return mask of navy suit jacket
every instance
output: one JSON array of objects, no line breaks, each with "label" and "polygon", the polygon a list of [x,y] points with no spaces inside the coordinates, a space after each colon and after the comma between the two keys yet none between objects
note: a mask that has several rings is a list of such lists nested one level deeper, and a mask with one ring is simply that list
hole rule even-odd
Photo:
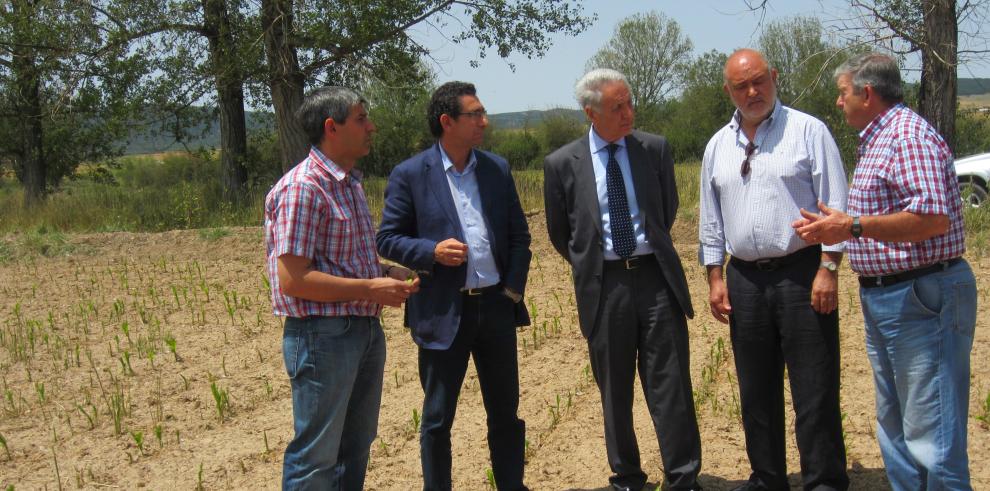
[{"label": "navy suit jacket", "polygon": [[[392,171],[387,184],[381,224],[377,236],[377,247],[381,256],[417,271],[421,278],[420,291],[407,298],[404,320],[417,344],[426,349],[446,349],[451,345],[459,327],[462,308],[462,289],[466,283],[467,263],[451,268],[435,262],[434,251],[437,243],[449,238],[466,242],[441,159],[438,143],[424,151],[401,163]],[[496,154],[474,149],[478,164],[475,169],[484,217],[495,262],[501,278],[501,284],[519,293],[524,293],[531,258],[529,230],[507,162]],[[529,325],[530,321],[524,302],[515,303],[515,326]]]}]

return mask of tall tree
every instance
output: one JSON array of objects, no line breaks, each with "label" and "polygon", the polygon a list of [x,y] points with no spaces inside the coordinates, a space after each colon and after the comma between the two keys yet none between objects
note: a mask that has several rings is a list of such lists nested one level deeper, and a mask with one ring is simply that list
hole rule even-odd
[{"label": "tall tree", "polygon": [[24,187],[25,205],[30,206],[42,200],[50,188],[82,162],[119,154],[121,147],[115,143],[126,131],[126,120],[140,104],[140,95],[135,91],[136,82],[143,70],[143,51],[127,51],[113,40],[119,29],[100,9],[86,3],[69,0],[11,0],[0,5],[0,163],[11,164]]},{"label": "tall tree", "polygon": [[108,11],[120,25],[126,26],[124,40],[131,46],[141,46],[152,55],[158,77],[148,83],[155,87],[156,103],[150,107],[149,117],[169,118],[174,124],[169,127],[177,139],[183,139],[192,125],[203,122],[204,117],[211,115],[192,105],[205,104],[215,106],[220,129],[221,182],[225,200],[234,201],[245,195],[247,180],[247,135],[245,111],[245,84],[260,72],[260,49],[255,41],[260,35],[256,14],[244,0],[183,0],[172,2],[162,2],[155,0],[110,0]]},{"label": "tall tree", "polygon": [[610,39],[587,63],[587,69],[610,68],[620,71],[627,77],[633,101],[640,112],[659,107],[671,93],[682,85],[684,75],[691,61],[692,43],[687,35],[682,32],[678,23],[655,11],[630,16],[620,21]]},{"label": "tall tree", "polygon": [[410,38],[407,31],[414,26],[425,24],[440,31],[453,43],[475,40],[479,47],[478,57],[483,58],[491,47],[504,59],[515,51],[530,57],[542,55],[550,45],[550,35],[556,33],[575,34],[588,27],[590,20],[581,14],[581,7],[572,7],[564,0],[395,0],[391,1],[341,0],[332,3],[285,0],[261,0],[261,22],[269,74],[268,78],[282,153],[282,164],[285,169],[302,159],[309,146],[293,117],[301,102],[307,82],[318,79],[326,83],[343,83],[354,77],[355,68],[364,66],[371,73],[390,70],[397,65],[414,63],[416,57],[428,53],[427,49]]},{"label": "tall tree", "polygon": [[[956,0],[851,0],[852,6],[864,14],[857,19],[870,40],[887,47],[896,53],[904,54],[919,52],[921,57],[921,75],[918,90],[919,113],[924,117],[944,135],[953,149],[955,144],[955,113],[957,97],[958,37],[958,25],[961,19],[970,14],[985,16],[985,5],[979,1],[966,1],[961,10],[957,10]],[[982,15],[978,9],[984,9]]]}]

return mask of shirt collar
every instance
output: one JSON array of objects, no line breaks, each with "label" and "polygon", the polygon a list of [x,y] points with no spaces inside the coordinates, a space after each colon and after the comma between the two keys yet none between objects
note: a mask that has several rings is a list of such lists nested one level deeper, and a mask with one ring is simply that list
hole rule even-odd
[{"label": "shirt collar", "polygon": [[[455,166],[445,151],[442,145],[438,143],[437,145],[440,150],[442,164],[443,164],[445,172],[449,172]],[[464,169],[460,174],[465,174],[473,170],[476,165],[477,161],[474,149],[469,152],[468,162]],[[456,173],[456,168],[454,170]]]},{"label": "shirt collar", "polygon": [[611,143],[615,143],[618,147],[625,147],[625,136],[614,142],[609,142],[603,139],[595,130],[593,124],[589,131],[589,138],[591,142],[593,153],[597,153],[601,151]]},{"label": "shirt collar", "polygon": [[[758,127],[765,125],[769,126],[779,119],[783,110],[783,107],[779,99],[775,99],[774,106],[768,118],[761,122]],[[741,127],[741,112],[736,108],[729,123],[729,127],[734,131],[738,132]]]},{"label": "shirt collar", "polygon": [[315,146],[311,146],[309,157],[312,162],[319,168],[325,171],[332,178],[338,182],[344,181],[349,175],[359,182],[363,175],[359,170],[353,169],[349,172],[344,171],[340,166],[327,157]]},{"label": "shirt collar", "polygon": [[870,140],[886,126],[902,108],[907,107],[902,103],[897,103],[879,114],[861,131],[859,133],[860,141],[865,142]]}]

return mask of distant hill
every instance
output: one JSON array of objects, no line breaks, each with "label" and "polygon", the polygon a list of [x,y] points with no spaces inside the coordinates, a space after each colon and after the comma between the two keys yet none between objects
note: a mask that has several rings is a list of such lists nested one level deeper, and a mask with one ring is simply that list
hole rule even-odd
[{"label": "distant hill", "polygon": [[[184,149],[184,145],[175,141],[174,137],[170,133],[162,131],[163,124],[159,122],[149,122],[145,124],[153,131],[145,132],[136,132],[127,140],[125,155],[156,153]],[[184,143],[191,149],[196,149],[200,147],[215,148],[219,146],[220,139],[219,128],[219,121],[215,119],[211,124],[201,124],[189,131],[191,138]],[[249,132],[265,129],[274,130],[274,113],[260,112],[247,111],[246,116],[246,124]],[[211,108],[203,108],[202,111],[211,111]]]},{"label": "distant hill", "polygon": [[[516,129],[535,126],[546,117],[566,117],[584,121],[585,117],[582,111],[560,108],[543,111],[536,110],[495,114],[489,116],[494,127],[500,129]],[[129,155],[155,153],[184,149],[183,144],[176,142],[170,134],[159,131],[148,133],[135,133],[128,140],[125,153]],[[209,125],[201,125],[193,129],[189,134],[196,135],[184,143],[191,149],[195,149],[200,147],[215,148],[219,146],[219,122],[215,121]],[[250,112],[246,114],[248,131],[274,130],[274,114],[269,112]],[[161,123],[149,123],[149,127],[158,129]]]},{"label": "distant hill", "polygon": [[990,93],[990,78],[958,78],[958,96],[978,95],[986,93]]},{"label": "distant hill", "polygon": [[560,117],[571,118],[583,122],[586,118],[583,112],[576,109],[556,108],[548,110],[534,110],[494,114],[490,115],[490,120],[494,127],[498,129],[516,129],[536,126],[544,119],[550,117]]}]

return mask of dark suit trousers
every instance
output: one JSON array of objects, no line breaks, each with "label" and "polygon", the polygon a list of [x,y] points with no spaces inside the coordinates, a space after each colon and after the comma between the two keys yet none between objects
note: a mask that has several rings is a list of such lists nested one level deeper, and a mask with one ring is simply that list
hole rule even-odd
[{"label": "dark suit trousers", "polygon": [[789,489],[786,468],[783,375],[786,364],[795,414],[796,437],[804,489],[847,489],[848,482],[839,403],[839,370],[838,313],[818,314],[811,306],[811,288],[820,263],[820,249],[811,248],[794,253],[799,260],[772,271],[763,271],[732,260],[727,268],[727,285],[733,313],[730,317],[730,332],[739,384],[747,452],[752,468],[751,481],[769,489]]},{"label": "dark suit trousers", "polygon": [[473,357],[487,415],[488,439],[493,472],[499,490],[514,490],[525,489],[523,484],[525,424],[517,415],[519,396],[516,333],[514,322],[514,304],[495,287],[478,296],[463,296],[463,306],[460,325],[452,345],[446,350],[419,349],[419,366],[420,380],[425,394],[421,426],[421,458],[425,490],[450,490],[452,458],[450,437],[459,394],[465,375],[469,357]]},{"label": "dark suit trousers", "polygon": [[592,369],[601,394],[604,416],[606,445],[609,464],[614,476],[609,478],[612,484],[640,489],[648,478],[641,468],[639,451],[633,424],[633,384],[638,355],[638,371],[658,440],[667,482],[672,489],[687,488],[695,485],[701,462],[701,450],[690,377],[689,351],[686,318],[670,291],[655,258],[651,255],[641,257],[638,268],[630,270],[613,268],[614,262],[607,262],[603,271],[602,298],[595,329],[588,341]]}]

